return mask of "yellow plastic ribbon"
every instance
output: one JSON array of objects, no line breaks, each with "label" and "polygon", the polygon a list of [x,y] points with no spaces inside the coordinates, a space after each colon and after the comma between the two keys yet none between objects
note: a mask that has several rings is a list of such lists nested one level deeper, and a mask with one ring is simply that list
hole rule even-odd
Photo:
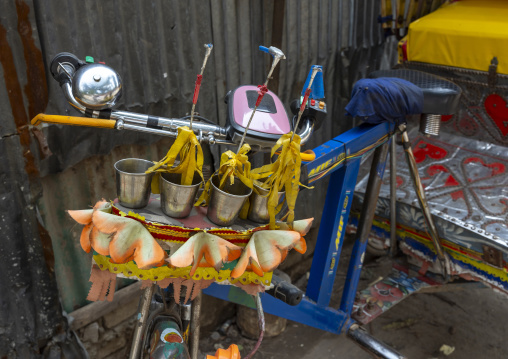
[{"label": "yellow plastic ribbon", "polygon": [[[233,184],[236,177],[248,187],[252,189],[253,187],[253,180],[260,177],[251,173],[251,165],[248,160],[248,156],[247,154],[251,149],[248,144],[244,144],[236,155],[231,149],[223,153],[222,152],[219,170],[214,175],[218,173],[220,179],[219,188],[222,189],[229,178],[230,184]],[[207,181],[203,192],[195,205],[197,206],[204,203],[208,206],[210,194],[211,180],[213,176]]]},{"label": "yellow plastic ribbon", "polygon": [[[191,185],[195,174],[197,172],[203,180],[202,168],[204,159],[201,146],[195,134],[186,126],[178,127],[178,135],[175,141],[164,158],[148,169],[145,173],[158,172],[164,172],[182,174],[181,183],[183,185]],[[152,183],[152,193],[160,193],[159,182],[159,176],[154,176]],[[180,156],[180,162],[178,166],[173,167],[175,161],[178,155]]]},{"label": "yellow plastic ribbon", "polygon": [[236,155],[231,149],[223,153],[222,152],[220,164],[219,174],[221,176],[220,185],[221,190],[229,177],[230,184],[234,184],[234,178],[237,177],[247,186],[252,189],[253,183],[251,176],[251,164],[249,163],[247,154],[251,149],[248,144],[244,144]]},{"label": "yellow plastic ribbon", "polygon": [[271,157],[279,150],[280,154],[275,162],[256,169],[252,170],[253,176],[260,178],[267,178],[262,185],[263,188],[269,189],[268,200],[268,210],[270,217],[270,229],[276,229],[275,216],[280,210],[283,204],[279,204],[279,200],[278,193],[284,188],[286,195],[285,197],[289,210],[287,222],[292,229],[292,224],[294,220],[294,210],[299,189],[300,170],[301,166],[300,145],[301,138],[296,133],[291,141],[291,132],[280,137],[276,144],[272,149]]}]

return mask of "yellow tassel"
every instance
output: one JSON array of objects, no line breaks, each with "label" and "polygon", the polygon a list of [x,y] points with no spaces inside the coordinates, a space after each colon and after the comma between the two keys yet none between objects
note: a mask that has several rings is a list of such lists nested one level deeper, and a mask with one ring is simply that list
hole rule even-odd
[{"label": "yellow tassel", "polygon": [[[267,179],[261,183],[261,187],[269,190],[268,197],[268,210],[270,217],[270,229],[276,229],[275,215],[281,210],[282,204],[279,204],[279,192],[286,191],[285,199],[289,209],[287,221],[291,228],[294,220],[294,211],[300,184],[301,159],[300,150],[300,137],[295,134],[291,142],[292,132],[284,135],[280,138],[272,149],[271,154],[272,158],[278,152],[279,154],[277,160],[270,164],[251,170],[251,165],[246,154],[250,151],[250,147],[247,143],[243,145],[238,154],[231,151],[224,152],[221,156],[220,168],[217,172],[220,179],[220,188],[222,188],[228,179],[232,185],[236,177],[252,190],[257,190],[253,185],[253,180]],[[195,205],[208,204],[210,195],[211,179],[206,184],[203,192]],[[248,212],[248,206],[244,206],[240,217],[245,216]]]},{"label": "yellow tassel", "polygon": [[[158,172],[164,172],[181,174],[181,185],[191,185],[195,174],[197,172],[203,180],[202,168],[204,159],[201,146],[195,134],[186,126],[178,127],[178,136],[166,155],[163,159],[155,163],[155,165],[148,169],[145,173]],[[160,193],[159,184],[159,176],[154,176],[152,182],[152,193]],[[173,167],[175,161],[178,155],[180,156],[180,165]]]},{"label": "yellow tassel", "polygon": [[291,228],[294,220],[294,210],[299,189],[300,170],[301,168],[300,143],[301,139],[296,133],[291,141],[292,132],[284,135],[277,141],[276,145],[272,148],[271,157],[279,150],[280,154],[275,162],[256,169],[252,170],[253,176],[260,178],[267,178],[263,183],[262,187],[269,190],[268,199],[268,210],[270,217],[270,229],[276,229],[275,219],[275,215],[280,211],[281,207],[279,204],[278,192],[285,190],[286,194],[285,198],[289,209],[287,221]]},{"label": "yellow tassel", "polygon": [[[251,173],[251,165],[248,160],[248,156],[247,154],[251,149],[248,144],[244,144],[237,154],[229,150],[221,154],[220,169],[215,173],[218,173],[220,180],[219,188],[222,189],[228,179],[232,185],[236,177],[248,187],[252,189],[253,187],[253,180],[260,177]],[[208,205],[210,193],[211,181],[211,177],[205,185],[204,190],[197,202],[194,204],[197,206],[203,204]]]},{"label": "yellow tassel", "polygon": [[240,212],[239,214],[239,218],[243,219],[243,220],[247,219],[250,206],[250,200],[248,197],[247,199],[242,207]]}]

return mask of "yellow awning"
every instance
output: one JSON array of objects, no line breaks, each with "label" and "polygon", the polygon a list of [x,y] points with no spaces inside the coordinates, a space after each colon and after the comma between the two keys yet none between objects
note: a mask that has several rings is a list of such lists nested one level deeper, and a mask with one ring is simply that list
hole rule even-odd
[{"label": "yellow awning", "polygon": [[497,57],[499,62],[498,73],[508,74],[508,1],[502,0],[462,0],[444,6],[432,13],[410,24],[407,45],[407,52],[408,60],[484,71],[488,71],[489,66],[493,57]]}]

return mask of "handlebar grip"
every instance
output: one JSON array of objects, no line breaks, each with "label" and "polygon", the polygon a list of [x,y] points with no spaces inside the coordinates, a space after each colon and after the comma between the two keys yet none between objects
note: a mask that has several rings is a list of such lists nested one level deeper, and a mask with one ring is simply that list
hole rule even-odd
[{"label": "handlebar grip", "polygon": [[289,305],[294,306],[298,305],[301,301],[303,297],[304,292],[295,286],[283,280],[279,277],[273,274],[272,279],[272,284],[275,286],[265,292]]},{"label": "handlebar grip", "polygon": [[73,69],[71,72],[74,73],[77,69],[85,64],[85,62],[76,57],[74,54],[66,52],[61,52],[54,57],[51,62],[50,67],[50,71],[54,79],[58,81],[62,85],[70,80],[65,73],[61,73],[58,68],[60,63],[68,65],[68,70]]},{"label": "handlebar grip", "polygon": [[305,151],[300,153],[301,159],[303,161],[307,162],[314,161],[316,157],[316,154],[311,150],[307,150]]},{"label": "handlebar grip", "polygon": [[106,128],[115,129],[116,120],[103,119],[99,119],[80,117],[69,116],[49,115],[40,113],[32,119],[31,124],[35,126],[43,122],[56,124],[60,124],[82,126],[102,128]]}]

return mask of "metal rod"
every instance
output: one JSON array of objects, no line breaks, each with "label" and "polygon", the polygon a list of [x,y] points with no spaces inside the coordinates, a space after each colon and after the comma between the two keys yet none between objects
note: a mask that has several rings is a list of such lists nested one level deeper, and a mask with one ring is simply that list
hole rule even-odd
[{"label": "metal rod", "polygon": [[159,292],[159,293],[161,296],[164,307],[164,311],[167,312],[169,311],[168,303],[167,302],[164,291],[160,286],[158,286]]},{"label": "metal rod", "polygon": [[396,196],[397,184],[396,177],[397,173],[396,166],[396,135],[394,134],[391,139],[390,154],[390,256],[393,257],[395,256],[397,252],[396,219],[397,218],[396,207],[397,200]]},{"label": "metal rod", "polygon": [[191,109],[191,115],[189,123],[189,129],[192,130],[193,120],[195,108],[196,104],[193,103]]},{"label": "metal rod", "polygon": [[[293,139],[295,134],[295,132],[298,127],[301,117],[303,113],[303,107],[304,109],[303,103],[299,111],[297,120],[291,137],[290,142],[294,140]],[[310,80],[307,88],[306,91],[310,89],[312,85],[316,75],[318,71],[320,71],[321,70],[317,67],[314,67],[311,75],[311,79]],[[307,99],[307,97],[308,96],[304,97],[304,101],[308,100]]]},{"label": "metal rod", "polygon": [[[246,136],[248,130],[259,105],[256,105],[254,109],[246,126],[239,145],[237,150],[237,154],[238,154],[242,146]],[[266,88],[269,82],[269,81],[274,69],[282,57],[275,55],[269,72],[265,81],[264,85]]]},{"label": "metal rod", "polygon": [[386,142],[375,149],[367,186],[366,192],[360,216],[357,233],[357,239],[361,242],[366,242],[370,233],[379,195],[385,163],[388,154],[389,144]]},{"label": "metal rod", "polygon": [[190,326],[192,315],[192,306],[189,302],[189,304],[185,304],[180,306],[180,313],[182,324],[182,332],[184,340],[186,344],[189,344],[191,331],[190,330]]},{"label": "metal rod", "polygon": [[419,174],[415,158],[412,150],[410,141],[406,130],[405,125],[400,126],[402,142],[408,165],[420,206],[421,209],[424,216],[428,231],[434,246],[437,256],[441,263],[443,270],[443,275],[447,281],[449,275],[448,268],[448,262],[442,247],[437,229],[433,220],[429,205],[426,199],[425,193]]},{"label": "metal rod", "polygon": [[407,358],[383,342],[377,339],[371,335],[357,324],[352,324],[347,333],[348,338],[350,338],[364,350],[376,358],[387,359],[402,359]]},{"label": "metal rod", "polygon": [[190,333],[190,351],[191,359],[197,359],[199,345],[200,331],[200,316],[202,300],[202,293],[201,291],[192,302],[191,314]]},{"label": "metal rod", "polygon": [[[200,76],[202,77],[205,69],[208,58],[210,56],[213,46],[214,45],[209,44],[205,44],[206,50],[205,56],[203,64],[201,68]],[[192,130],[194,114],[195,107],[197,102],[197,96],[194,102],[194,98],[193,100],[193,104],[191,110],[191,114],[189,126],[189,129]],[[200,83],[196,84],[198,93],[199,93],[199,89]],[[196,88],[195,91],[196,93]]]},{"label": "metal rod", "polygon": [[130,352],[129,359],[137,359],[141,357],[141,352],[143,340],[143,335],[145,332],[152,297],[156,286],[152,284],[152,285],[144,290],[139,304],[139,311],[137,320],[135,325],[132,343]]},{"label": "metal rod", "polygon": [[237,151],[237,155],[243,145],[248,129],[249,128],[255,113],[257,110],[258,106],[255,106],[255,107],[248,122],[247,126],[246,126],[240,142]]},{"label": "metal rod", "polygon": [[264,313],[261,300],[259,293],[257,293],[255,297],[256,305],[258,316],[258,323],[260,331],[259,338],[251,352],[244,359],[248,359],[252,358],[259,348],[263,339],[265,330],[265,320]]}]

